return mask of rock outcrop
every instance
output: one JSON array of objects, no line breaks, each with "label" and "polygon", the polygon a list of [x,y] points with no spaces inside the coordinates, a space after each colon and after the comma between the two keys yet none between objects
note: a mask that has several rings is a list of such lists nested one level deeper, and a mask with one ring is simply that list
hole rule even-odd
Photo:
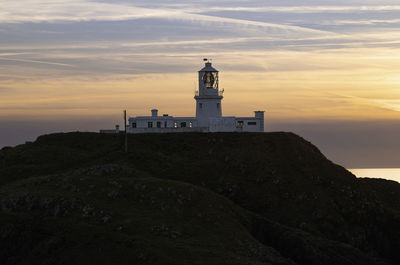
[{"label": "rock outcrop", "polygon": [[90,133],[69,133],[40,136],[35,142],[0,150],[0,264],[119,264],[400,264],[400,183],[375,179],[358,179],[348,171],[326,159],[315,146],[298,136],[291,133],[146,134],[129,136],[129,151],[126,155],[121,148],[123,141],[121,136]]}]

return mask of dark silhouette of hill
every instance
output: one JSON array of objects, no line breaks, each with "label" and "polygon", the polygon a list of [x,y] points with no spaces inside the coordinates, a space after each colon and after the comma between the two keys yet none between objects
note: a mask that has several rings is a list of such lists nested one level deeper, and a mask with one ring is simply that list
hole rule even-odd
[{"label": "dark silhouette of hill", "polygon": [[290,133],[141,134],[129,136],[129,154],[122,153],[123,135],[108,135],[92,133],[67,133],[41,136],[34,142],[11,148],[3,148],[0,152],[0,264],[400,264],[400,183],[378,179],[358,179],[348,171],[326,159],[317,148],[297,135]]}]

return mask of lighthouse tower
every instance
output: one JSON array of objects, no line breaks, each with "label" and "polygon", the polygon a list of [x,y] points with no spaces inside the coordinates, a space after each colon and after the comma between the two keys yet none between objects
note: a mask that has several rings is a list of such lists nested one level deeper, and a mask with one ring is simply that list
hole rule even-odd
[{"label": "lighthouse tower", "polygon": [[196,106],[196,118],[198,122],[198,127],[208,127],[210,118],[222,118],[222,110],[221,101],[223,97],[223,91],[219,90],[218,70],[212,67],[212,63],[208,60],[204,59],[206,62],[205,67],[201,69],[198,73],[198,89],[195,94]]}]

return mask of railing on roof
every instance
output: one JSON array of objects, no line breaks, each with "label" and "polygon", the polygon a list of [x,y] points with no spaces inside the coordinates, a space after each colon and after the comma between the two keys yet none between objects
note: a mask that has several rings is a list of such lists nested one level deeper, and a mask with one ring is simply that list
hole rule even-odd
[{"label": "railing on roof", "polygon": [[[224,89],[218,91],[218,96],[223,96],[224,90]],[[195,96],[199,96],[199,90],[195,90]]]}]

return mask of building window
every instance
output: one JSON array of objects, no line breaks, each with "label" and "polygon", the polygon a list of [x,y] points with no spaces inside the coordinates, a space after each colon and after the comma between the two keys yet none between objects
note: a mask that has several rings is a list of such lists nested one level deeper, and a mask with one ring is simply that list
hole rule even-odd
[{"label": "building window", "polygon": [[178,127],[177,122],[174,122],[174,128],[177,128]]},{"label": "building window", "polygon": [[249,122],[246,124],[251,125],[257,125],[257,122]]},{"label": "building window", "polygon": [[181,122],[180,125],[181,128],[185,128],[186,126],[186,122]]},{"label": "building window", "polygon": [[159,121],[157,121],[157,128],[161,128],[161,122]]},{"label": "building window", "polygon": [[203,105],[202,103],[199,103],[199,108],[202,109]]},{"label": "building window", "polygon": [[167,128],[167,121],[164,121],[164,128]]},{"label": "building window", "polygon": [[191,129],[193,126],[193,125],[192,121],[190,121],[189,126]]},{"label": "building window", "polygon": [[217,109],[221,108],[220,107],[220,103],[217,103]]},{"label": "building window", "polygon": [[240,128],[244,127],[243,126],[243,121],[238,121],[237,123],[237,127]]},{"label": "building window", "polygon": [[136,128],[137,127],[136,122],[133,122],[132,124],[132,128]]},{"label": "building window", "polygon": [[148,122],[148,128],[152,128],[153,126],[153,122]]}]

